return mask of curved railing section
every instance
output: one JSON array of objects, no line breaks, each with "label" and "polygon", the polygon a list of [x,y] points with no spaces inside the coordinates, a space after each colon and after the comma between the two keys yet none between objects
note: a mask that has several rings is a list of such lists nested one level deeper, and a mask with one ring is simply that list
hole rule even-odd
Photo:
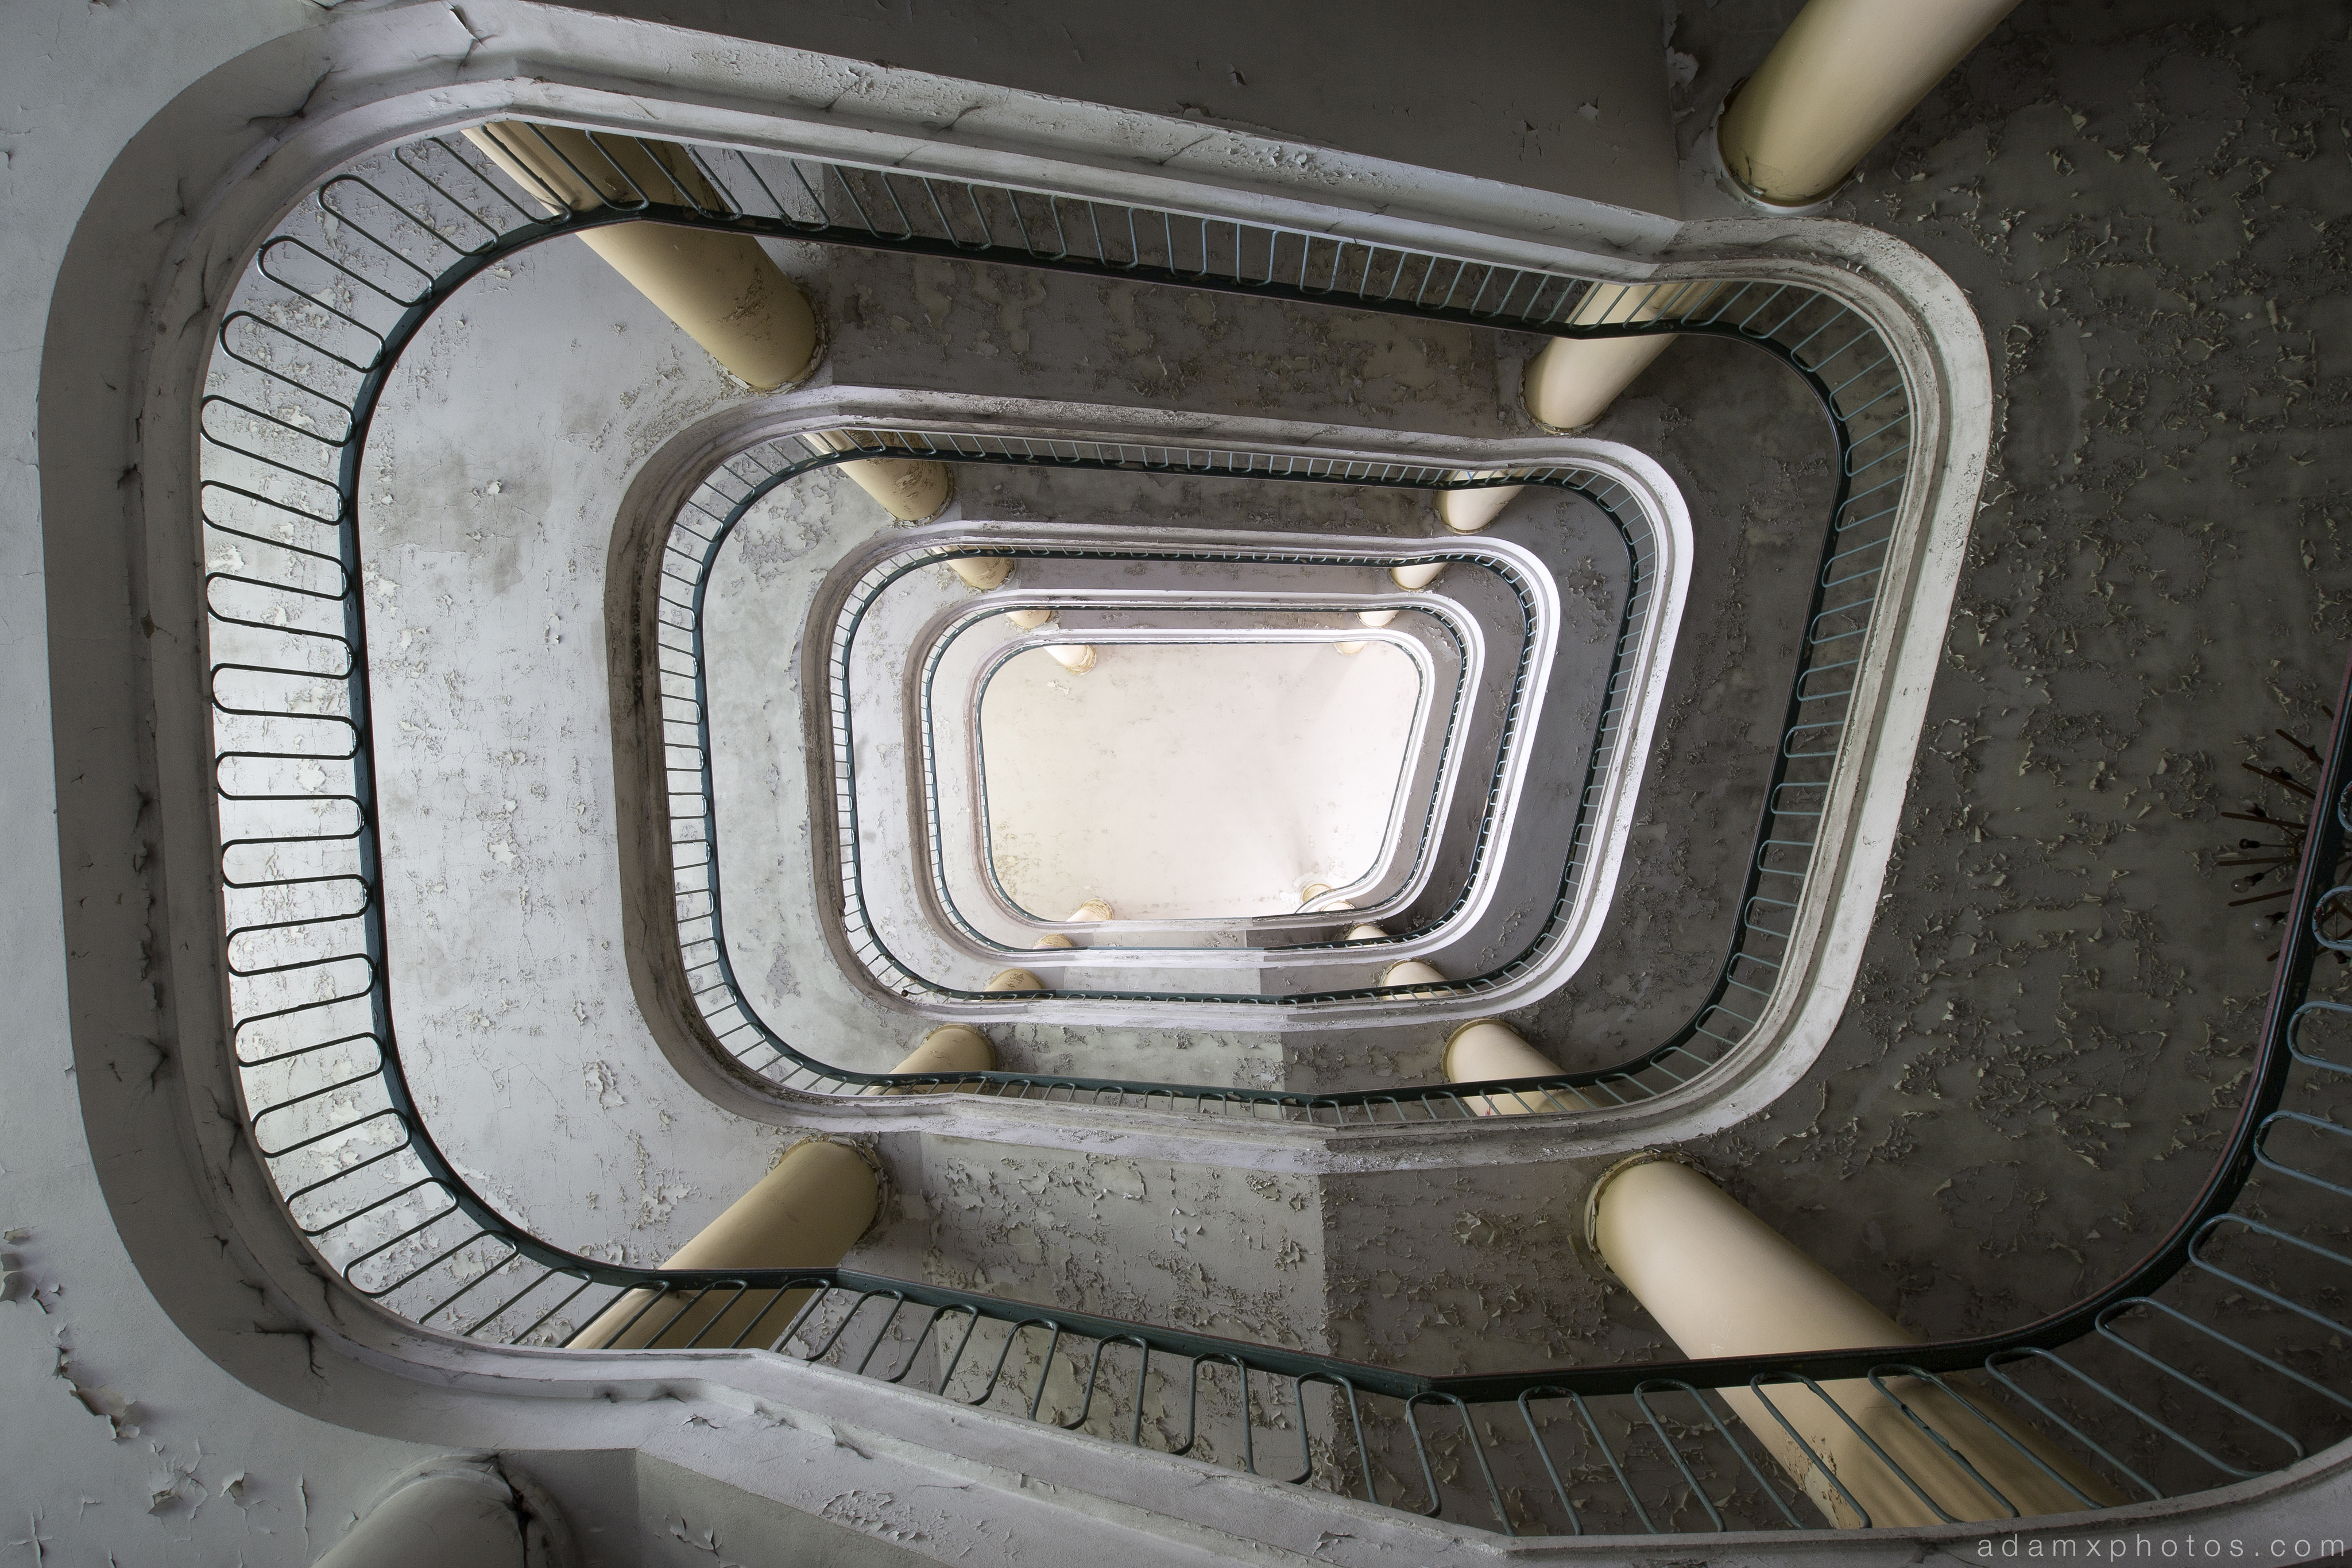
[{"label": "curved railing section", "polygon": [[[1601,319],[1574,322],[1592,287],[1585,280],[1267,227],[1122,209],[1055,193],[967,185],[948,200],[939,180],[700,146],[688,151],[731,207],[717,211],[686,191],[642,192],[618,160],[615,177],[642,198],[552,215],[457,138],[432,137],[327,182],[260,249],[222,329],[202,444],[207,544],[228,551],[228,567],[207,577],[218,629],[215,687],[225,809],[284,804],[287,793],[236,781],[263,765],[334,769],[347,821],[328,833],[239,835],[224,810],[225,883],[231,895],[318,898],[331,886],[358,896],[350,910],[256,924],[231,915],[233,954],[265,942],[331,945],[285,961],[364,986],[377,1030],[388,1029],[365,686],[364,612],[356,574],[360,461],[378,389],[412,334],[458,287],[505,253],[587,226],[638,218],[1086,272],[1573,336],[1675,331],[1731,337],[1766,349],[1796,369],[1821,398],[1835,438],[1840,474],[1783,729],[1729,953],[1709,999],[1675,1036],[1621,1066],[1507,1085],[1540,1109],[1575,1110],[1563,1087],[1606,1104],[1632,1103],[1682,1087],[1745,1041],[1777,981],[1844,744],[1862,653],[1913,470],[1910,398],[1898,360],[1864,316],[1823,292],[1794,284],[1729,283],[1701,295],[1675,285],[1619,289]],[[1179,1100],[1290,1119],[1340,1122],[1471,1114],[1454,1086],[1337,1096],[1057,1078],[1003,1089],[1118,1103]],[[299,667],[239,657],[234,637],[267,638],[239,602],[277,592],[318,621],[285,622]],[[240,880],[228,862],[268,843],[281,857],[341,846],[349,868],[310,878]],[[1545,473],[1426,471],[1414,475],[1357,474],[1349,480],[1440,488],[1559,481]],[[347,751],[305,758],[244,745],[244,731],[278,725],[315,737],[331,728]],[[955,460],[1056,461],[1052,451],[989,449],[979,436],[941,441],[913,432]],[[1221,472],[1236,454],[1162,450],[1124,460]],[[853,1091],[866,1081],[811,1061],[798,1087]],[[1313,478],[1313,456],[1268,458],[1281,477]],[[689,508],[716,525],[724,513],[697,499]],[[274,576],[240,570],[247,548]],[[269,683],[307,682],[299,695]],[[630,140],[596,135],[601,150]]]},{"label": "curved railing section", "polygon": [[[684,1294],[761,1292],[776,1310],[738,1339],[886,1376],[933,1378],[940,1392],[1120,1438],[1258,1469],[1270,1409],[1301,1445],[1287,1476],[1386,1503],[1517,1530],[1804,1522],[1803,1504],[1737,1436],[1716,1391],[1856,1375],[1949,1378],[1972,1368],[2033,1402],[2116,1477],[2152,1494],[2182,1488],[2131,1444],[2153,1445],[2221,1476],[2260,1472],[2308,1448],[2294,1416],[2224,1394],[2129,1336],[2142,1318],[2184,1319],[2331,1418],[2345,1400],[2308,1370],[2324,1352],[2252,1350],[2163,1291],[2215,1281],[2287,1326],[2343,1327],[2225,1246],[2251,1236],[2296,1260],[2348,1260],[2271,1215],[2284,1194],[2346,1197],[2331,1161],[2343,1135],[2322,1101],[2284,1107],[2289,1082],[2333,1089],[2352,1060],[2321,1038],[2340,1004],[2305,1001],[2322,912],[2343,838],[2344,744],[2337,736],[2251,1097],[2224,1166],[2167,1247],[2110,1292],[2011,1335],[1906,1349],[1895,1367],[1866,1353],[1435,1379],[846,1273],[695,1276],[608,1265],[548,1246],[508,1222],[469,1188],[435,1145],[404,1077],[387,986],[360,517],[362,459],[377,394],[416,329],[468,278],[524,245],[632,217],[1069,270],[1561,334],[1712,333],[1760,345],[1797,369],[1822,397],[1835,433],[1841,476],[1735,943],[1714,998],[1679,1035],[1624,1068],[1511,1085],[1535,1096],[1565,1085],[1622,1103],[1683,1085],[1746,1039],[1773,986],[1852,729],[1848,719],[1908,488],[1916,479],[1903,369],[1865,318],[1825,293],[1795,285],[1727,283],[1700,312],[1570,324],[1583,280],[1306,235],[849,167],[696,149],[719,191],[759,190],[772,206],[698,207],[682,192],[549,218],[456,141],[428,138],[331,180],[261,248],[226,320],[203,413],[201,501],[232,1041],[255,1142],[300,1231],[352,1289],[427,1328],[499,1343],[562,1343],[633,1289],[667,1322]],[[1145,1103],[1160,1096],[1323,1122],[1467,1118],[1463,1087],[1349,1097],[1052,1081],[1004,1091]],[[2276,1452],[2167,1419],[2168,1406],[2077,1354],[2117,1346],[2174,1384],[2194,1384]],[[1428,486],[1522,483],[1534,475],[1451,475]],[[1115,1368],[1130,1350],[1139,1358],[1130,1408]],[[2252,1173],[2270,1209],[2232,1208]],[[812,1068],[837,1089],[877,1080]],[[2139,1422],[2143,1437],[2113,1437],[2103,1422]]]},{"label": "curved railing section", "polygon": [[[737,521],[780,484],[843,455],[800,458],[790,438],[767,442],[713,472],[687,504],[692,518],[674,526],[660,569],[659,658],[665,737],[694,736],[693,751],[670,742],[668,795],[679,932],[698,1006],[740,1061],[758,1047],[799,1070],[823,1071],[760,1019],[735,982],[725,943],[717,861],[718,804],[713,780],[701,620],[710,571]],[[1626,551],[1628,585],[1604,677],[1600,714],[1578,795],[1578,821],[1552,903],[1524,946],[1488,971],[1444,983],[1405,988],[1364,987],[1272,996],[1056,989],[1052,998],[1294,1008],[1433,993],[1488,995],[1540,966],[1564,940],[1590,866],[1601,797],[1637,683],[1633,669],[1659,597],[1660,527],[1617,476],[1591,467],[1559,465],[1522,471],[1516,482],[1555,487],[1591,501],[1613,524]],[[1305,483],[1423,489],[1446,482],[1448,470],[1390,461],[931,430],[833,431],[855,451],[920,453],[960,463],[1269,477]],[[835,860],[851,951],[868,975],[893,995],[1002,1001],[1006,998],[948,986],[907,967],[868,915],[860,845],[851,654],[861,622],[878,596],[902,577],[942,559],[938,549],[916,548],[893,554],[863,571],[832,616],[827,662]],[[1218,545],[1190,553],[1034,546],[955,549],[954,554],[1114,562],[1192,559],[1328,567],[1460,562],[1499,574],[1519,601],[1523,617],[1501,746],[1489,776],[1470,869],[1458,894],[1426,920],[1385,937],[1353,943],[1321,941],[1265,950],[1380,949],[1414,941],[1451,921],[1475,892],[1512,766],[1539,618],[1534,596],[1516,569],[1469,545],[1433,540],[1401,544],[1393,559]],[[1011,1088],[1019,1075],[992,1075]]]}]

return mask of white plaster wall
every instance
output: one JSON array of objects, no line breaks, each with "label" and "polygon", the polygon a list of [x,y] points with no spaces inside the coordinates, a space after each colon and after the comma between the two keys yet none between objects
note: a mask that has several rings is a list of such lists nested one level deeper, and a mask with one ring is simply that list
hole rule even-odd
[{"label": "white plaster wall", "polygon": [[[251,47],[324,19],[309,0],[226,0],[204,6],[23,0],[0,19],[0,630],[7,655],[0,664],[0,800],[14,839],[0,864],[0,936],[9,1026],[0,1032],[0,1552],[21,1563],[303,1565],[339,1536],[384,1479],[430,1450],[342,1427],[273,1403],[193,1348],[125,1251],[94,1175],[98,1158],[87,1139],[68,999],[56,831],[53,724],[80,722],[74,706],[53,710],[40,497],[35,457],[41,347],[67,243],[100,178],[131,135],[187,84]],[[153,831],[130,779],[72,778],[62,787],[120,812],[121,864],[132,863]],[[148,1079],[150,1094],[175,1092],[153,1047],[126,1040],[112,1047],[119,1073]],[[307,1339],[257,1299],[249,1310],[253,1333],[281,1333],[298,1358]],[[85,373],[123,384],[127,363],[83,366]],[[288,82],[282,110],[292,111],[308,84]],[[107,637],[111,624],[63,631]],[[135,319],[142,302],[126,298],[118,308]],[[177,1159],[167,1145],[143,1157]]]}]

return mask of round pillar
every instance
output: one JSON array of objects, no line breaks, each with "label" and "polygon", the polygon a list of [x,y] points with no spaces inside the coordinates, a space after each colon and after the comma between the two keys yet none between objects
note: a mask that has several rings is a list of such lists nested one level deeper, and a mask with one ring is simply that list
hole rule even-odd
[{"label": "round pillar", "polygon": [[[1863,1378],[1824,1381],[1818,1396],[1799,1383],[1718,1393],[1833,1524],[1845,1528],[1923,1526],[1941,1522],[1920,1491],[1960,1521],[1990,1521],[2021,1514],[2061,1512],[2120,1504],[2121,1495],[1994,1400],[1957,1377],[1944,1379],[1959,1396],[1915,1377],[1883,1380],[1911,1415]],[[1648,1154],[1620,1164],[1601,1176],[1587,1201],[1587,1233],[1592,1247],[1685,1354],[1695,1358],[1885,1346],[1893,1362],[1917,1339],[1694,1169]],[[1871,1449],[1872,1441],[1902,1469],[1900,1476]]]},{"label": "round pillar", "polygon": [[531,1561],[546,1562],[549,1546],[545,1524],[536,1516],[546,1501],[533,1487],[528,1510],[494,1464],[483,1459],[435,1459],[398,1482],[354,1522],[348,1533],[316,1560],[315,1568],[524,1568]]},{"label": "round pillar", "polygon": [[[1066,917],[1066,924],[1104,922],[1113,918],[1113,909],[1105,900],[1095,898],[1088,900]],[[1033,945],[1034,948],[1071,948],[1077,945],[1066,934],[1055,932],[1044,935]]]},{"label": "round pillar", "polygon": [[[929,459],[860,458],[839,465],[843,473],[899,521],[923,522],[943,512],[953,497],[952,479],[946,464]],[[868,449],[873,444],[904,447],[904,441],[886,434],[860,438],[841,431],[803,434],[800,438],[810,449],[822,453]],[[1004,559],[1004,569],[984,582],[986,561],[979,559],[951,564],[966,582],[977,588],[993,587],[1010,569],[1010,560]]]},{"label": "round pillar", "polygon": [[[769,392],[806,378],[814,369],[822,345],[809,301],[751,236],[638,221],[583,230],[580,239],[744,383]],[[470,128],[465,136],[549,210],[584,211],[648,199],[657,204],[720,212],[730,208],[681,146],[512,121]]]},{"label": "round pillar", "polygon": [[975,591],[985,591],[1000,586],[1010,575],[1013,562],[1010,557],[954,557],[947,563],[961,580]]},{"label": "round pillar", "polygon": [[1717,125],[1717,143],[1727,174],[1750,195],[1769,205],[1802,208],[1825,200],[1843,184],[1861,158],[2012,9],[2017,0],[1810,0],[1756,72],[1734,91]]},{"label": "round pillar", "polygon": [[[1497,486],[1436,492],[1436,509],[1446,526],[1454,532],[1475,532],[1488,526],[1527,486]],[[1451,476],[1457,480],[1484,476],[1463,471]]]},{"label": "round pillar", "polygon": [[1053,621],[1056,612],[1050,609],[1024,609],[1006,612],[1005,618],[1019,629],[1025,631],[1034,630]]},{"label": "round pillar", "polygon": [[989,993],[1041,991],[1048,988],[1043,979],[1033,972],[1024,969],[1011,968],[997,973],[985,985],[982,989]]},{"label": "round pillar", "polygon": [[[998,1058],[992,1042],[980,1031],[965,1025],[947,1025],[931,1030],[910,1054],[891,1069],[894,1073],[942,1074],[994,1071]],[[924,1092],[928,1086],[895,1086],[894,1092]]]},{"label": "round pillar", "polygon": [[[1448,1037],[1442,1060],[1442,1071],[1448,1082],[1474,1082],[1559,1075],[1561,1068],[1538,1051],[1508,1025],[1492,1019],[1473,1020],[1456,1027]],[[1509,1115],[1591,1107],[1589,1101],[1565,1087],[1465,1099],[1465,1103],[1478,1115]]]},{"label": "round pillar", "polygon": [[1392,567],[1389,574],[1398,587],[1410,591],[1419,591],[1434,582],[1444,571],[1446,563],[1439,561],[1419,563]]},{"label": "round pillar", "polygon": [[[1658,357],[1674,340],[1671,333],[1659,332],[1636,336],[1552,339],[1528,363],[1523,379],[1523,397],[1528,413],[1540,423],[1558,430],[1575,430],[1597,422],[1633,381]],[[1567,319],[1570,326],[1636,324],[1694,314],[1721,287],[1707,281],[1631,286],[1594,285]]]},{"label": "round pillar", "polygon": [[[881,1200],[879,1174],[860,1151],[839,1143],[814,1137],[789,1147],[769,1174],[662,1265],[676,1270],[770,1270],[835,1266],[874,1221]],[[794,1291],[771,1305],[768,1291],[715,1289],[699,1299],[684,1291],[656,1301],[654,1291],[639,1289],[625,1292],[572,1343],[578,1348],[724,1347],[757,1326],[747,1345],[780,1336],[810,1292]]]},{"label": "round pillar", "polygon": [[1344,939],[1350,942],[1374,939],[1385,937],[1388,934],[1382,926],[1370,923],[1361,923],[1349,927],[1345,934]]},{"label": "round pillar", "polygon": [[1097,650],[1092,645],[1059,643],[1049,643],[1044,645],[1045,652],[1069,673],[1081,674],[1092,670],[1097,660]]}]

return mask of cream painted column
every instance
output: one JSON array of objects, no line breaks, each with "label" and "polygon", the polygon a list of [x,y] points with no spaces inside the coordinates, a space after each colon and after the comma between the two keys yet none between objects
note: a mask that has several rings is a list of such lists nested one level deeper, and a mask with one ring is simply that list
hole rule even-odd
[{"label": "cream painted column", "polygon": [[1011,557],[954,557],[946,563],[968,587],[980,591],[987,591],[1002,585],[1011,574],[1013,563]]},{"label": "cream painted column", "polygon": [[[1095,667],[1098,652],[1092,645],[1071,643],[1047,643],[1043,645],[1045,653],[1071,673],[1084,673]],[[1055,620],[1056,612],[1050,609],[1025,609],[1007,612],[1005,618],[1023,631],[1033,631]]]},{"label": "cream painted column", "polygon": [[[1475,1019],[1457,1026],[1448,1036],[1442,1061],[1443,1074],[1449,1082],[1473,1082],[1559,1075],[1563,1069],[1531,1047],[1517,1031],[1498,1019]],[[1528,1092],[1469,1098],[1464,1102],[1480,1115],[1510,1115],[1591,1108],[1589,1100],[1565,1087]]]},{"label": "cream painted column", "polygon": [[[805,379],[815,368],[822,346],[810,302],[751,236],[648,222],[629,222],[583,230],[578,237],[730,371],[755,390],[769,391]],[[585,211],[641,199],[722,212],[730,207],[682,148],[672,143],[514,122],[499,122],[467,130],[465,136],[550,210]]]},{"label": "cream painted column", "polygon": [[995,975],[983,986],[983,991],[992,993],[1041,991],[1048,988],[1045,981],[1032,971],[1017,968],[1009,968]]},{"label": "cream painted column", "polygon": [[[1438,561],[1399,566],[1391,568],[1390,576],[1398,587],[1410,591],[1418,591],[1427,587],[1444,574],[1447,562]],[[1375,614],[1393,615],[1393,612],[1360,612],[1360,619]],[[1386,623],[1379,622],[1367,622],[1375,625]]]},{"label": "cream painted column", "polygon": [[[436,1461],[395,1486],[354,1523],[347,1534],[318,1558],[313,1568],[526,1568],[527,1562],[546,1562],[545,1527],[525,1516],[514,1490],[488,1460],[450,1459]],[[545,1503],[533,1489],[533,1502]]]},{"label": "cream painted column", "polygon": [[[1996,1401],[1956,1377],[1943,1379],[1957,1394],[1914,1377],[1884,1379],[1911,1415],[1864,1379],[1823,1381],[1820,1396],[1794,1382],[1760,1394],[1744,1386],[1721,1391],[1721,1396],[1834,1526],[1920,1527],[1941,1522],[1919,1490],[1960,1521],[1988,1521],[2022,1514],[2056,1513],[2120,1504],[2125,1498]],[[1885,1346],[1893,1362],[1917,1338],[1808,1257],[1698,1172],[1653,1154],[1622,1162],[1601,1176],[1587,1201],[1587,1234],[1592,1247],[1685,1354],[1693,1358]],[[1871,1450],[1871,1441],[1903,1468],[1918,1492]]]},{"label": "cream painted column", "polygon": [[1719,118],[1716,133],[1726,172],[1748,193],[1766,204],[1785,207],[1807,207],[1832,194],[1865,154],[2014,7],[2017,0],[1810,0],[1756,72],[1736,89]]},{"label": "cream painted column", "polygon": [[[1436,508],[1443,521],[1454,532],[1476,532],[1486,527],[1527,487],[1523,486],[1490,486],[1480,487],[1436,492]],[[1457,470],[1448,476],[1458,481],[1490,476],[1471,470]]]},{"label": "cream painted column", "polygon": [[[1088,900],[1066,918],[1066,924],[1103,922],[1114,918],[1113,910],[1106,901],[1097,898]],[[1066,933],[1053,932],[1041,936],[1034,946],[1037,949],[1075,947],[1076,944]]]},{"label": "cream painted column", "polygon": [[[953,496],[953,482],[947,464],[930,459],[863,458],[840,465],[841,471],[899,521],[923,522],[943,512]],[[983,591],[1000,584],[1012,567],[1008,558],[950,560],[950,564],[969,585]],[[817,453],[859,450],[864,444],[845,432],[803,433],[801,442]],[[904,447],[903,440],[883,433],[876,438],[884,445]]]},{"label": "cream painted column", "polygon": [[[1674,340],[1670,332],[1609,338],[1554,338],[1529,361],[1523,379],[1523,398],[1528,414],[1541,424],[1559,430],[1576,430],[1597,421],[1633,381],[1656,359]],[[1646,322],[1694,313],[1721,287],[1708,281],[1652,285],[1594,285],[1568,317],[1568,324],[1588,326]],[[1506,487],[1512,496],[1521,487]]]},{"label": "cream painted column", "polygon": [[[1445,977],[1434,967],[1423,960],[1403,960],[1391,965],[1381,973],[1379,983],[1381,987],[1428,986],[1443,986]],[[1408,993],[1402,999],[1421,999],[1444,994],[1438,990]]]},{"label": "cream painted column", "polygon": [[[863,1153],[844,1144],[814,1137],[788,1148],[768,1175],[664,1263],[663,1268],[681,1270],[763,1270],[835,1266],[875,1220],[880,1205],[880,1176]],[[755,1328],[746,1345],[781,1335],[810,1292],[790,1291],[772,1302],[768,1292],[715,1290],[700,1301],[681,1294],[646,1305],[656,1292],[633,1289],[606,1309],[572,1343],[581,1348],[677,1347],[698,1339],[700,1347],[723,1348]]]},{"label": "cream painted column", "polygon": [[[895,1073],[940,1074],[994,1071],[998,1061],[992,1043],[980,1031],[965,1025],[947,1025],[931,1030],[912,1052],[891,1070]],[[893,1093],[917,1093],[932,1092],[929,1086],[902,1085],[890,1088]]]}]

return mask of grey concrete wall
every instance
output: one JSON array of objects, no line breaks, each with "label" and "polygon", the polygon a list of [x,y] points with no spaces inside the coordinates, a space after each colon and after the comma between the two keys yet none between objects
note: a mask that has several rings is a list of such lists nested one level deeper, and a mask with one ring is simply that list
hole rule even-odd
[{"label": "grey concrete wall", "polygon": [[587,8],[736,37],[787,44],[883,67],[1013,86],[1061,98],[1273,133],[1297,147],[1289,156],[1310,167],[1319,146],[1674,216],[1677,193],[1659,13],[1645,5],[1508,3],[1451,10],[1396,0],[1339,13],[1312,7],[1265,7],[1228,0],[1179,9],[1088,6],[1026,0],[973,0],[904,10],[781,9],[715,0],[606,0]]}]

